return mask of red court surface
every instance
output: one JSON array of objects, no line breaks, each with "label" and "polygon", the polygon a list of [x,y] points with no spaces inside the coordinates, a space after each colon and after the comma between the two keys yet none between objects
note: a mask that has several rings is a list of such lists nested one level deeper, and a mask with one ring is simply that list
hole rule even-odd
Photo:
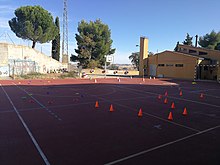
[{"label": "red court surface", "polygon": [[[51,80],[24,80],[0,81],[0,164],[5,165],[90,165],[114,164],[135,165],[169,165],[175,164],[182,165],[188,164],[197,165],[220,165],[220,84],[215,83],[201,82],[194,84],[190,81],[173,80],[165,79],[153,79],[127,78],[122,78],[118,79],[114,78],[105,78],[93,80],[85,79]],[[138,117],[138,113],[141,107],[142,111],[142,117]],[[171,111],[173,120],[167,120]],[[182,115],[184,108],[186,108],[187,115]],[[113,112],[109,112],[111,103],[113,107]],[[97,100],[99,107],[94,107]],[[170,108],[172,103],[174,103],[174,109]],[[168,102],[164,103],[166,97]],[[182,96],[179,95],[181,90]]]}]

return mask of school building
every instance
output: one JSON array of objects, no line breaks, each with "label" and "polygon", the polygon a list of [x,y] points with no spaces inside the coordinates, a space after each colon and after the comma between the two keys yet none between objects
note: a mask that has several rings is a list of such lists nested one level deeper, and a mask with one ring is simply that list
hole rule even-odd
[{"label": "school building", "polygon": [[211,50],[203,48],[186,45],[179,44],[176,51],[169,51],[167,50],[148,57],[148,38],[144,37],[140,37],[140,66],[139,71],[140,69],[139,75],[143,76],[144,75],[159,77],[175,78],[184,79],[194,80],[198,79],[205,80],[213,80],[220,81],[220,68],[219,64],[220,60],[220,51],[216,50]]}]

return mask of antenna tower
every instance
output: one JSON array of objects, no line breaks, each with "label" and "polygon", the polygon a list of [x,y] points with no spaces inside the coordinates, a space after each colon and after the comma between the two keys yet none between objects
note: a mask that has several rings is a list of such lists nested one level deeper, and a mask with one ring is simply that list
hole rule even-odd
[{"label": "antenna tower", "polygon": [[64,63],[68,63],[68,26],[67,11],[67,0],[64,0],[64,4],[63,15],[63,33],[62,40],[63,38],[62,43],[62,62]]}]

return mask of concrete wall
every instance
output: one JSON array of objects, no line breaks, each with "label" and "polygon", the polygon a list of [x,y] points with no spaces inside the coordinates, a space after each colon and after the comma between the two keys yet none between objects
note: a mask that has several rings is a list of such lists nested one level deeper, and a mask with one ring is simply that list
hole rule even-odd
[{"label": "concrete wall", "polygon": [[[175,52],[169,51],[165,51],[161,53],[159,53],[157,54],[148,58],[148,65],[156,65],[156,76],[158,76],[162,75],[165,77],[177,78],[190,79],[194,79],[195,67],[196,66],[198,62],[198,58],[191,56],[185,55],[182,53]],[[182,67],[178,67],[175,65],[180,65],[183,64],[183,66]],[[148,73],[150,72],[150,68],[148,68]]]},{"label": "concrete wall", "polygon": [[[33,70],[29,68],[32,67],[34,67],[32,66],[29,65],[34,65],[35,68],[33,69],[36,71],[42,73],[46,73],[51,71],[52,70],[62,69],[63,68],[67,66],[63,66],[62,63],[61,63],[42,53],[30,47],[20,45],[16,45],[5,43],[0,43],[0,50],[5,50],[4,52],[0,51],[0,65],[1,63],[3,66],[3,62],[5,66],[9,64],[9,68],[12,68],[14,64],[16,68],[22,68],[25,70],[29,70],[27,69],[28,67],[32,72]],[[6,57],[7,55],[7,59],[2,62],[2,58],[1,57]]]},{"label": "concrete wall", "polygon": [[0,66],[0,77],[8,77],[9,75],[9,67],[7,66]]},{"label": "concrete wall", "polygon": [[1,44],[0,47],[0,66],[7,66],[8,64],[8,46],[5,44]]}]

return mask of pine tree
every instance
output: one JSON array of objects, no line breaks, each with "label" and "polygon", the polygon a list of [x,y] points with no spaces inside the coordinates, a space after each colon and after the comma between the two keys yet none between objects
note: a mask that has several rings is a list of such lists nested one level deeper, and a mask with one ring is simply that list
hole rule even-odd
[{"label": "pine tree", "polygon": [[219,48],[220,38],[220,32],[216,33],[213,29],[209,35],[207,32],[207,34],[201,37],[199,37],[199,42],[198,42],[201,47],[209,49],[215,49],[219,50],[220,46]]},{"label": "pine tree", "polygon": [[192,46],[192,41],[193,37],[189,37],[191,36],[187,33],[187,34],[186,38],[183,42],[184,45],[188,45]]},{"label": "pine tree", "polygon": [[111,32],[108,26],[109,25],[104,24],[99,20],[87,22],[83,20],[79,23],[78,28],[78,34],[76,34],[76,39],[78,47],[74,51],[78,54],[76,55],[72,55],[70,59],[74,62],[78,61],[81,66],[86,67],[90,67],[92,64],[93,68],[95,64],[97,66],[99,67],[103,66],[105,62],[105,56],[108,55],[114,54],[115,50],[111,48],[113,42],[111,38]]},{"label": "pine tree", "polygon": [[41,43],[45,43],[50,41],[53,40],[57,33],[57,29],[53,21],[53,18],[51,14],[46,10],[39,6],[24,6],[15,10],[15,16],[17,16],[13,18],[8,22],[11,29],[16,35],[16,36],[25,40],[30,40],[33,42],[32,47],[34,49],[37,42]]}]

